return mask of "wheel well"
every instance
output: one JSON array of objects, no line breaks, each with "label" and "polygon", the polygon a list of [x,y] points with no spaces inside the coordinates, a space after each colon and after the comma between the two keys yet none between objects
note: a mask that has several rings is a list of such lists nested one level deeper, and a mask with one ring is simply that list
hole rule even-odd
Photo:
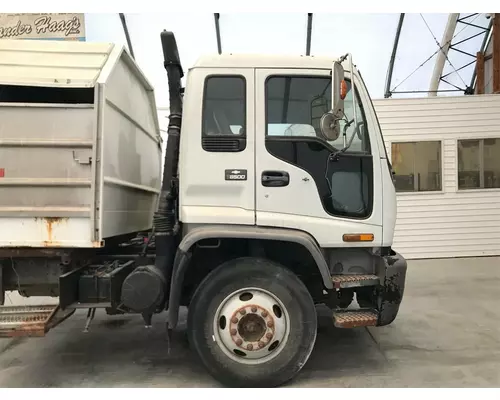
[{"label": "wheel well", "polygon": [[226,261],[241,257],[262,257],[279,263],[296,274],[306,286],[315,301],[320,300],[324,288],[321,274],[312,255],[305,247],[298,243],[283,241],[254,239],[213,238],[201,240],[191,247],[192,257],[183,284],[181,304],[188,305],[196,289],[203,279],[214,269]]}]

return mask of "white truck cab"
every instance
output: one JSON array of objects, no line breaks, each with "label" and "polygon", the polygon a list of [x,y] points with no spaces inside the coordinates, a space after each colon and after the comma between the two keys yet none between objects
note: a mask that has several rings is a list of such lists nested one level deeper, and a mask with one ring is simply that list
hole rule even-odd
[{"label": "white truck cab", "polygon": [[[358,72],[346,72],[346,80],[349,90],[344,100],[346,119],[354,119],[354,103],[357,121],[346,128],[347,141],[353,136],[351,146],[335,161],[329,161],[329,156],[344,147],[343,134],[334,140],[325,140],[320,131],[320,118],[332,108],[332,58],[316,57],[264,55],[212,55],[201,57],[188,74],[184,102],[184,115],[181,138],[180,169],[180,219],[185,225],[219,223],[265,226],[294,229],[309,233],[321,247],[383,247],[392,245],[396,214],[395,191],[379,124],[367,90]],[[344,235],[366,234],[370,241],[344,241]],[[354,75],[355,99],[349,85]],[[342,130],[346,121],[341,121]]]}]

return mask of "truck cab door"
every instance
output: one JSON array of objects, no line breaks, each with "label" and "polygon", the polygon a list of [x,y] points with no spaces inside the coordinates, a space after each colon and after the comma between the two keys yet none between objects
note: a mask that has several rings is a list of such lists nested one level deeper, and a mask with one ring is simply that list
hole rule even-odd
[{"label": "truck cab door", "polygon": [[181,142],[181,148],[188,150],[180,155],[180,214],[182,223],[230,224],[255,225],[255,205],[254,90],[254,70],[250,68],[194,68],[188,73],[183,114],[190,117],[183,119]]},{"label": "truck cab door", "polygon": [[[343,147],[343,136],[332,142],[328,142],[320,135],[319,124],[321,116],[331,109],[331,79],[330,70],[285,70],[257,69],[255,82],[256,92],[256,213],[257,225],[289,228],[309,232],[322,247],[375,246],[382,244],[382,193],[381,174],[375,125],[370,118],[372,113],[364,112],[362,104],[371,104],[361,85],[356,85],[358,128],[350,149],[332,161],[330,155]],[[373,234],[373,241],[354,243],[345,242],[343,234]],[[351,119],[353,114],[352,93],[350,89],[344,103],[346,116]],[[352,125],[347,131],[347,140],[355,130]]]}]

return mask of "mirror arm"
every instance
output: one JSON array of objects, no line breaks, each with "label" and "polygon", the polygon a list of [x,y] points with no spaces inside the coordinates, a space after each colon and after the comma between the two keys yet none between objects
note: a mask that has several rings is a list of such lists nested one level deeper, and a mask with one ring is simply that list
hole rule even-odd
[{"label": "mirror arm", "polygon": [[343,148],[346,148],[346,144],[347,130],[350,126],[352,124],[353,120],[351,120],[346,123],[343,130]]},{"label": "mirror arm", "polygon": [[346,146],[345,142],[346,134],[348,127],[353,123],[354,119],[350,121],[344,126],[343,132],[344,140],[344,147],[340,150],[339,150],[334,153],[330,154],[329,159],[331,161],[337,161],[342,153],[345,153],[351,146],[355,136],[359,130],[359,126],[357,125],[348,142]]}]

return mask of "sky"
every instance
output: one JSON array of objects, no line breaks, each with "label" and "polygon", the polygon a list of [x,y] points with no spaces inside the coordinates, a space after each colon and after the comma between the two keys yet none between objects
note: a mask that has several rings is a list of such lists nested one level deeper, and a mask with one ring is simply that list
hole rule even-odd
[{"label": "sky", "polygon": [[[324,55],[336,58],[347,52],[352,53],[354,62],[360,70],[372,98],[384,98],[386,75],[400,14],[358,14],[322,13],[313,16],[311,55]],[[185,71],[194,64],[197,58],[204,53],[215,53],[217,49],[213,13],[143,13],[139,14],[126,14],[130,34],[137,63],[155,88],[157,107],[168,107],[168,89],[159,34],[164,29],[173,31],[176,36],[182,63]],[[305,54],[307,13],[221,13],[220,20],[223,53],[250,53]],[[449,14],[406,14],[395,64],[392,87],[397,85],[438,49],[434,36],[440,43]],[[122,45],[127,45],[118,14],[104,14],[86,14],[86,40],[92,42],[112,42]],[[435,61],[434,57],[398,87],[399,91],[428,89]],[[452,65],[446,64],[444,73],[452,72],[471,61],[472,57],[450,50],[449,59]],[[473,65],[450,75],[449,81],[462,88],[469,84]],[[459,24],[455,32],[457,35],[453,43],[479,32],[478,28]],[[460,45],[459,49],[474,54],[478,51],[484,34]],[[467,21],[486,27],[488,23],[483,13]],[[447,85],[442,83],[439,89],[452,89]],[[395,95],[392,97],[406,97],[411,95]],[[425,96],[425,94],[414,94],[410,96]]]}]

